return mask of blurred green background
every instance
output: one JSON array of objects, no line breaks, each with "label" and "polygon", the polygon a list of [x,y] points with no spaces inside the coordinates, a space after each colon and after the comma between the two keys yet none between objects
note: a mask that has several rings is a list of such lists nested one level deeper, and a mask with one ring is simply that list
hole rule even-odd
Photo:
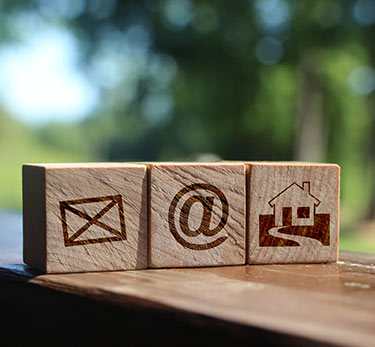
[{"label": "blurred green background", "polygon": [[112,0],[0,0],[0,209],[9,211],[21,209],[21,166],[25,162],[207,160],[293,160],[338,163],[341,167],[341,249],[375,252],[375,43],[375,0],[310,1],[266,0],[249,1],[157,0],[120,1]]}]

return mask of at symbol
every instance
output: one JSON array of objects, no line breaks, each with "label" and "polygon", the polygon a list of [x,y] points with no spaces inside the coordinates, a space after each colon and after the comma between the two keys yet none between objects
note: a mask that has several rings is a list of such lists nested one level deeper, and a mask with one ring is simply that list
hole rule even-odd
[{"label": "at symbol", "polygon": [[[227,223],[229,210],[228,202],[224,194],[217,188],[213,185],[201,183],[202,184],[192,184],[181,189],[174,197],[170,205],[168,219],[170,230],[177,242],[187,248],[195,250],[206,250],[217,246],[224,242],[227,238],[226,236],[222,236],[211,242],[202,244],[197,244],[188,242],[178,233],[175,222],[175,217],[178,217],[181,231],[188,237],[195,237],[202,233],[205,236],[213,236],[220,232]],[[194,195],[186,200],[181,209],[179,216],[176,216],[176,207],[183,196],[188,193],[197,190],[204,190],[213,192],[220,200],[222,208],[221,220],[215,228],[210,229],[210,225],[215,196],[203,197],[199,195]],[[188,219],[190,211],[194,203],[200,203],[203,207],[203,212],[201,224],[195,231],[191,229],[188,224]]]}]

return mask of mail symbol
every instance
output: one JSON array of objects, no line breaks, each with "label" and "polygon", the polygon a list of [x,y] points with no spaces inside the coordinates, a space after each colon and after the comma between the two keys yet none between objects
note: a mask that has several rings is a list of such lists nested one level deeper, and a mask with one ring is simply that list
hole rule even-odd
[{"label": "mail symbol", "polygon": [[[66,247],[79,245],[83,245],[117,241],[126,240],[126,234],[124,214],[123,204],[121,195],[113,195],[109,196],[63,201],[60,202],[60,209],[62,226],[64,238],[64,243]],[[68,233],[67,211],[68,211],[86,220],[87,221],[80,229],[75,231],[70,237]],[[116,205],[118,208],[118,214],[120,230],[117,230],[113,227],[99,220]],[[92,217],[85,212],[79,209],[78,205],[104,202],[109,200],[109,203]],[[90,238],[80,238],[80,236],[86,232],[93,224],[108,232],[108,237]]]}]

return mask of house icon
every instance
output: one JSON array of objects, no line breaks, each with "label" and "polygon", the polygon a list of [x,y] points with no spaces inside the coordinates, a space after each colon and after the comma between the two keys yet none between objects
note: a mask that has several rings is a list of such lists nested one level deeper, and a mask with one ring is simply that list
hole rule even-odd
[{"label": "house icon", "polygon": [[295,182],[291,184],[268,202],[268,204],[274,209],[275,225],[278,226],[314,226],[314,217],[316,213],[316,207],[320,205],[320,200],[310,193],[310,182],[304,181],[301,186]]}]

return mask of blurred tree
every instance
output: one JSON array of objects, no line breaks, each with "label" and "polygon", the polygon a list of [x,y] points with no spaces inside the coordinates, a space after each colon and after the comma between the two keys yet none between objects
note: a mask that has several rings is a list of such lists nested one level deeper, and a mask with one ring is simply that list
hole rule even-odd
[{"label": "blurred tree", "polygon": [[77,153],[68,148],[64,149],[42,139],[38,135],[37,131],[31,129],[15,119],[4,111],[0,109],[0,200],[0,206],[15,209],[20,209],[22,201],[22,164],[44,161],[45,162],[84,161],[85,157],[82,153]]},{"label": "blurred tree", "polygon": [[[195,153],[214,153],[225,159],[266,160],[308,160],[338,162],[342,168],[343,223],[349,223],[359,218],[375,216],[375,185],[373,178],[375,171],[375,119],[373,115],[375,82],[374,61],[375,48],[372,43],[375,24],[375,0],[314,1],[278,0],[241,0],[237,2],[197,0],[126,0],[93,0],[19,1],[3,0],[0,7],[0,30],[3,42],[14,37],[11,20],[28,12],[51,23],[67,26],[80,43],[81,69],[101,92],[99,106],[93,114],[74,129],[51,125],[39,131],[44,141],[67,150],[77,148],[89,158],[100,160],[185,160]],[[64,143],[62,134],[69,134],[69,145]]]}]

